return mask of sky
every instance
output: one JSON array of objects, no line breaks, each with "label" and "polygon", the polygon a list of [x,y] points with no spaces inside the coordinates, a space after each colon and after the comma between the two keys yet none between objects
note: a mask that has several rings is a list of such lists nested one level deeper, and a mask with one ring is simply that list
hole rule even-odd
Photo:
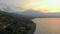
[{"label": "sky", "polygon": [[[0,0],[0,9],[5,10],[8,8],[14,12],[14,11],[21,12],[25,11],[26,10],[31,9],[39,11],[46,13],[49,12],[60,12],[60,0]],[[4,8],[6,9],[3,9]]]}]

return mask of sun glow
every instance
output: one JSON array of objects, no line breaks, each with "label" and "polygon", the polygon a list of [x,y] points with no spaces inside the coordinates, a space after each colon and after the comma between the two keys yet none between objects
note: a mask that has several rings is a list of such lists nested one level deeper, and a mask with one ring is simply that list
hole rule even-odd
[{"label": "sun glow", "polygon": [[40,11],[45,13],[50,12],[60,12],[60,0],[38,0],[34,1],[30,3],[25,4],[23,7],[23,8],[27,9],[32,8],[32,9]]},{"label": "sun glow", "polygon": [[[39,3],[41,4],[37,3],[36,4],[37,6],[34,8],[37,10],[41,10],[43,12],[60,12],[60,0],[48,0],[46,1],[46,0]],[[37,5],[37,4],[38,4],[39,5]]]}]

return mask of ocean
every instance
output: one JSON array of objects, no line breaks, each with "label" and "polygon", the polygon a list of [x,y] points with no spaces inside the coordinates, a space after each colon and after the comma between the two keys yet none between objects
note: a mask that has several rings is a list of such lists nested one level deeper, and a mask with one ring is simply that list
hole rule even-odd
[{"label": "ocean", "polygon": [[60,34],[60,18],[35,18],[37,19],[33,19],[33,22],[37,23],[36,24],[36,29],[34,34]]}]

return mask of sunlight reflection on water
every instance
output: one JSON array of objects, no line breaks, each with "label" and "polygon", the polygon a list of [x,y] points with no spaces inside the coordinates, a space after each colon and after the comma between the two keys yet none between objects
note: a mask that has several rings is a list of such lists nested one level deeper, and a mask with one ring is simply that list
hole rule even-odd
[{"label": "sunlight reflection on water", "polygon": [[36,29],[35,34],[60,34],[60,18],[37,18],[35,19],[32,20],[36,23]]}]

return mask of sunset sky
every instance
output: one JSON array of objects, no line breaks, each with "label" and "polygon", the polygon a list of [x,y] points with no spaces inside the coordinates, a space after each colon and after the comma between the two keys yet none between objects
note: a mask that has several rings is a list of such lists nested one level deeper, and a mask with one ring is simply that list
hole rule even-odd
[{"label": "sunset sky", "polygon": [[60,12],[60,0],[0,0],[0,5],[4,4],[8,6],[8,7],[12,6],[19,7],[19,9],[16,9],[20,11],[25,10],[31,9],[43,12],[45,13],[50,12]]}]

